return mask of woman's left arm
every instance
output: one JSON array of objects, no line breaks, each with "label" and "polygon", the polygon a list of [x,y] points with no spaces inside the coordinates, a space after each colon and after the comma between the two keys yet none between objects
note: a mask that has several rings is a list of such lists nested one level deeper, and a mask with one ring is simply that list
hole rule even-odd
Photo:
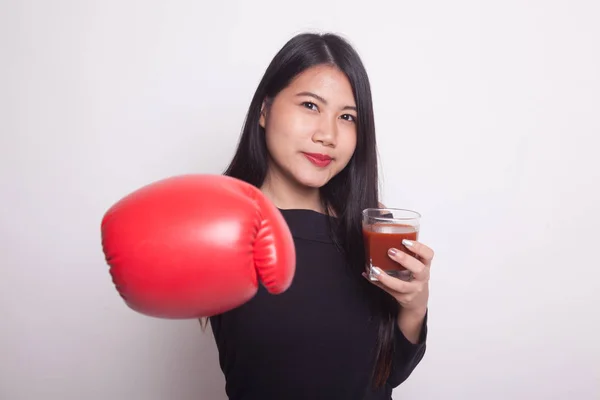
[{"label": "woman's left arm", "polygon": [[401,309],[398,316],[398,327],[408,341],[413,344],[419,344],[422,340],[422,333],[425,328],[426,330],[426,321],[427,309],[415,312],[407,312]]},{"label": "woman's left arm", "polygon": [[404,240],[402,244],[414,254],[408,254],[396,249],[389,249],[389,257],[410,271],[411,279],[407,281],[392,277],[374,266],[373,271],[377,281],[369,281],[384,290],[396,299],[400,306],[397,322],[398,331],[396,331],[394,364],[388,383],[393,387],[397,386],[409,376],[424,356],[426,344],[430,270],[434,254],[433,250],[420,242]]}]

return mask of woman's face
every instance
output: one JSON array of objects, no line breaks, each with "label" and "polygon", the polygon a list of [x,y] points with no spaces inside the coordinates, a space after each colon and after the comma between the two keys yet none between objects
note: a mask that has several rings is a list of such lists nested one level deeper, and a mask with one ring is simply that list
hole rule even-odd
[{"label": "woman's face", "polygon": [[312,188],[318,188],[323,186],[346,166],[351,158],[356,147],[357,135],[356,124],[357,114],[355,101],[350,83],[345,75],[335,67],[322,65],[308,69],[298,76],[274,98],[270,106],[263,106],[263,113],[260,119],[260,124],[265,130],[267,148],[270,154],[270,173],[299,185]]}]

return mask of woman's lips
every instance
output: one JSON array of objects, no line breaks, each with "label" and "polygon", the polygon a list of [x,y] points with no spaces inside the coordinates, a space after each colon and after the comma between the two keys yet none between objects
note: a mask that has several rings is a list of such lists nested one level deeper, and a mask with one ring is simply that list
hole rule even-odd
[{"label": "woman's lips", "polygon": [[329,156],[324,154],[316,153],[308,153],[304,152],[305,157],[314,164],[319,167],[324,167],[330,164],[332,160],[333,159]]}]

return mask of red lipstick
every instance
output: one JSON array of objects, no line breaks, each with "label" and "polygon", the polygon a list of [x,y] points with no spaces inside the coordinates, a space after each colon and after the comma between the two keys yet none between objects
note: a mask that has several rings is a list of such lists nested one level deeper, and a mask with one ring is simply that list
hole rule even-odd
[{"label": "red lipstick", "polygon": [[309,161],[310,161],[314,164],[319,167],[324,167],[328,165],[329,165],[333,158],[329,156],[324,154],[316,153],[305,153],[307,152],[303,153]]}]

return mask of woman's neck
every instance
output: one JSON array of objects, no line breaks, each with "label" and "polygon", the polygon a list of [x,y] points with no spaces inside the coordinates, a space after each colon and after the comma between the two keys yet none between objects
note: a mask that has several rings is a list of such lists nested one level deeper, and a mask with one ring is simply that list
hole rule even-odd
[{"label": "woman's neck", "polygon": [[323,213],[324,212],[320,197],[320,193],[318,188],[312,188],[300,185],[279,173],[270,170],[265,179],[260,189],[265,195],[277,207],[281,209],[308,209]]}]

